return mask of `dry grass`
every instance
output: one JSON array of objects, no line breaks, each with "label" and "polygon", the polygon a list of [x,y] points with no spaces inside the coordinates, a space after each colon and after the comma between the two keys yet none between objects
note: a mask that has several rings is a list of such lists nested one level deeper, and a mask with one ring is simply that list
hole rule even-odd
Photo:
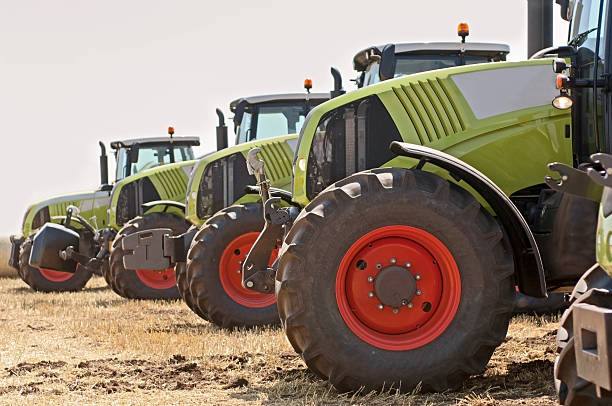
[{"label": "dry grass", "polygon": [[202,321],[180,302],[140,302],[124,300],[107,289],[100,278],[93,279],[85,291],[71,294],[43,294],[32,292],[20,280],[3,278],[0,284],[0,404],[123,404],[138,405],[175,404],[283,404],[306,405],[334,404],[349,405],[553,405],[552,364],[554,357],[554,335],[556,318],[519,317],[513,321],[507,340],[495,353],[485,373],[471,378],[460,391],[441,394],[398,394],[394,393],[346,395],[340,394],[309,372],[290,347],[280,330],[268,329],[228,333]]},{"label": "dry grass", "polygon": [[12,267],[8,266],[8,261],[10,253],[10,243],[8,237],[0,237],[0,277],[16,277],[18,276],[16,272]]}]

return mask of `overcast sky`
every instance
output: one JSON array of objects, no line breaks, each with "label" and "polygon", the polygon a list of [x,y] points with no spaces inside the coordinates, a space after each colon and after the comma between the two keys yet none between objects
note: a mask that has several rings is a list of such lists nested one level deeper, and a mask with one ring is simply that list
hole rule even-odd
[{"label": "overcast sky", "polygon": [[[230,116],[228,106],[230,101],[241,96],[285,92],[301,92],[304,78],[311,77],[314,84],[313,91],[324,92],[333,87],[329,67],[336,66],[343,74],[345,90],[353,90],[352,56],[358,51],[370,45],[394,42],[455,41],[457,23],[467,21],[472,29],[468,41],[508,43],[511,47],[510,60],[526,59],[526,0],[457,0],[382,2],[313,0],[304,2],[282,1],[228,1],[220,2],[174,0],[36,1],[0,0],[0,123],[5,145],[0,163],[4,193],[1,201],[0,236],[18,232],[26,206],[37,200],[59,194],[95,188],[99,183],[98,142],[165,134],[168,126],[173,124],[177,135],[199,135],[202,141],[198,154],[214,149],[216,117],[213,109],[220,107]],[[559,18],[559,7],[555,6],[555,44],[566,43],[567,24]]]}]

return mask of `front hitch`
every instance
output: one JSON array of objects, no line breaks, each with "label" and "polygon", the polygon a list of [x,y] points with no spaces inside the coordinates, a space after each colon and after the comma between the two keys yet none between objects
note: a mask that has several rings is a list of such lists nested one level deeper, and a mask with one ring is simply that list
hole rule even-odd
[{"label": "front hitch", "polygon": [[272,253],[282,241],[285,233],[291,226],[299,212],[299,208],[293,206],[287,207],[278,207],[282,197],[270,197],[270,184],[265,175],[265,162],[257,158],[260,148],[252,148],[247,155],[247,166],[249,174],[257,176],[260,197],[263,204],[264,227],[248,254],[243,265],[242,274],[242,286],[247,289],[266,294],[274,293],[275,276],[276,270],[274,265],[269,267],[269,260]]},{"label": "front hitch", "polygon": [[589,163],[581,166],[578,169],[558,162],[548,164],[548,168],[552,171],[559,173],[559,177],[555,178],[546,175],[545,180],[548,186],[553,189],[562,192],[574,195],[597,202],[600,202],[603,189],[598,179],[603,179],[599,172],[600,166],[599,162],[594,160],[594,156],[603,154],[595,154],[590,157],[594,164]]}]

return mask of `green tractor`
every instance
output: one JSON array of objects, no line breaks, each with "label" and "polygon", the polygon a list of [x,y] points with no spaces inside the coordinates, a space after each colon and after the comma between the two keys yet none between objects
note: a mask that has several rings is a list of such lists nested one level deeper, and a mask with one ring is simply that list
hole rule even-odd
[{"label": "green tractor", "polygon": [[[30,266],[29,260],[33,238],[37,231],[47,223],[60,224],[65,223],[67,209],[80,212],[80,217],[93,225],[94,229],[102,229],[108,227],[107,212],[113,187],[108,180],[108,161],[105,145],[100,141],[101,154],[100,159],[101,185],[96,191],[67,194],[36,202],[27,208],[22,225],[21,235],[10,236],[11,252],[8,264],[15,268],[22,279],[35,290],[47,292],[80,290],[87,282],[93,273],[101,273],[104,268],[101,263],[78,265],[72,262],[70,272],[59,272],[50,268]],[[174,137],[171,133],[170,137],[155,137],[111,142],[117,164],[114,185],[149,168],[194,159],[193,146],[199,145],[199,139],[195,137]],[[94,233],[82,225],[75,223],[73,231],[83,236],[82,240],[90,242]],[[84,252],[93,252],[93,244],[85,244],[79,248]]]},{"label": "green tractor", "polygon": [[[327,94],[305,93],[256,96],[236,100],[229,105],[233,114],[237,147],[227,148],[227,129],[222,112],[218,108],[217,147],[218,151],[205,155],[197,161],[193,159],[146,170],[116,183],[111,193],[106,228],[99,229],[89,223],[92,236],[78,237],[66,227],[49,227],[42,230],[34,241],[33,262],[54,269],[70,268],[71,263],[86,264],[110,264],[102,267],[102,273],[110,287],[118,294],[126,298],[143,299],[170,299],[179,297],[174,272],[174,265],[161,268],[140,267],[129,271],[124,268],[122,243],[124,236],[133,232],[157,228],[169,229],[173,235],[181,235],[193,224],[185,217],[186,199],[191,173],[197,173],[210,165],[214,173],[206,173],[209,191],[225,190],[227,194],[219,198],[231,198],[229,205],[239,200],[244,192],[244,186],[237,186],[242,182],[246,185],[251,183],[251,178],[245,180],[240,169],[245,166],[244,157],[239,152],[243,143],[253,140],[261,140],[265,144],[270,144],[275,158],[287,157],[286,162],[280,161],[279,165],[287,168],[281,184],[287,187],[290,183],[291,146],[296,144],[295,136],[277,137],[290,132],[296,132],[311,108],[330,98]],[[205,220],[206,214],[201,214],[202,204],[217,208],[219,197],[215,195],[214,200],[206,201],[198,200],[200,207],[196,210]],[[81,249],[85,242],[95,248],[87,252]],[[266,142],[266,138],[278,138],[278,142]],[[198,219],[191,216],[194,224],[198,224]]]},{"label": "green tractor", "polygon": [[[554,173],[546,167],[552,161],[575,169],[604,146],[604,139],[596,127],[579,125],[575,118],[588,113],[591,103],[582,104],[586,110],[573,113],[553,107],[568,107],[566,96],[557,89],[555,72],[566,70],[565,60],[535,59],[527,61],[464,66],[402,77],[372,85],[329,101],[313,110],[304,124],[295,155],[291,204],[268,194],[263,163],[251,153],[249,165],[257,174],[264,205],[265,226],[242,266],[243,287],[263,293],[274,287],[281,323],[290,342],[310,369],[341,391],[395,387],[408,392],[420,384],[423,389],[440,391],[459,386],[468,376],[482,372],[496,347],[504,340],[514,308],[515,288],[527,296],[545,298],[548,291],[570,291],[580,275],[578,271],[594,261],[593,239],[597,215],[597,203],[555,189],[543,180]],[[577,85],[585,86],[575,98],[591,101],[593,83],[604,83],[587,79],[593,70],[593,44],[581,28],[575,28],[570,45],[546,52],[571,59]],[[281,240],[282,246],[272,267],[268,259]]]},{"label": "green tractor", "polygon": [[[166,201],[151,201],[147,206],[156,213],[149,212],[130,221],[119,232],[113,243],[110,258],[111,285],[124,297],[146,297],[145,295],[132,293],[138,285],[135,278],[146,272],[159,278],[161,284],[168,280],[166,293],[161,285],[157,293],[172,297],[183,296],[190,308],[207,320],[208,311],[199,309],[188,295],[184,282],[185,269],[184,264],[188,248],[197,231],[207,220],[216,221],[213,215],[220,210],[234,204],[240,204],[253,222],[232,232],[245,234],[239,244],[245,257],[252,242],[248,239],[257,234],[263,223],[257,190],[251,191],[246,189],[256,181],[247,171],[245,160],[246,153],[255,146],[259,146],[274,164],[271,176],[273,185],[281,192],[291,187],[291,163],[297,141],[297,134],[311,109],[329,99],[329,93],[310,93],[311,83],[309,79],[305,84],[308,93],[254,96],[233,101],[230,106],[234,114],[235,146],[205,156],[195,164],[183,195],[184,205],[174,204],[175,208],[181,208],[181,213],[165,211]],[[248,297],[267,296],[262,299],[255,299],[257,308],[264,312],[276,314],[274,295],[259,295],[240,287],[240,275],[235,272],[240,266],[228,264],[223,270],[231,268],[231,273],[221,273],[223,282],[232,291],[236,306],[249,306],[239,297],[245,293]],[[180,229],[169,225],[177,219],[183,220],[184,227]],[[215,239],[221,245],[224,241],[222,236]],[[341,91],[341,83],[337,83],[337,91]],[[234,247],[230,252],[235,253],[240,248]],[[265,304],[272,296],[272,303]]]},{"label": "green tractor", "polygon": [[[242,287],[241,266],[262,225],[260,198],[255,187],[232,206],[233,199],[220,199],[226,193],[222,188],[222,182],[216,183],[218,191],[211,192],[206,204],[199,203],[202,181],[206,178],[203,167],[212,172],[214,167],[209,165],[210,158],[202,162],[193,173],[187,199],[187,218],[196,225],[186,237],[171,238],[171,229],[152,230],[148,232],[134,233],[122,242],[129,252],[124,261],[128,269],[169,267],[176,263],[176,272],[179,291],[190,308],[207,320],[226,328],[272,324],[279,323],[271,284],[266,292],[256,292]],[[393,70],[388,75],[399,76],[433,68],[504,60],[509,50],[508,45],[469,43],[424,43],[388,44],[383,47],[370,47],[358,53],[354,59],[355,69],[360,75],[356,82],[361,87],[386,79],[382,72]],[[291,195],[286,192],[290,187],[290,160],[280,153],[275,153],[263,144],[260,148],[268,163],[273,195],[291,202]],[[333,98],[343,94],[340,73],[332,69],[335,85],[329,96]],[[459,30],[464,39],[469,33],[467,26],[462,24]],[[251,145],[240,145],[241,157],[245,156]],[[242,171],[245,180],[256,181],[252,174],[248,178],[245,166]],[[274,262],[276,251],[267,254],[267,262]],[[246,184],[238,182],[238,188],[243,189]],[[221,177],[222,171],[219,167],[217,176]]]}]

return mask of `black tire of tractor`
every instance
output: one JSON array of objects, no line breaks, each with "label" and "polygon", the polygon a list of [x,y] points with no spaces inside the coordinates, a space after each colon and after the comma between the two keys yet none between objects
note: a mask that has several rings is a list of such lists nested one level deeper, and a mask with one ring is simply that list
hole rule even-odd
[{"label": "black tire of tractor", "polygon": [[239,303],[230,297],[222,285],[220,278],[220,263],[223,252],[230,243],[242,235],[253,232],[261,232],[264,225],[262,207],[261,203],[248,203],[230,206],[218,212],[203,225],[196,235],[191,245],[187,258],[186,289],[181,292],[184,298],[191,301],[207,315],[209,321],[222,328],[229,329],[240,327],[250,328],[258,326],[265,326],[278,325],[279,321],[276,303],[264,307],[252,308]]},{"label": "black tire of tractor", "polygon": [[[600,406],[612,404],[612,397],[598,398],[595,384],[578,377],[575,353],[575,346],[573,328],[573,310],[577,304],[589,304],[612,309],[612,290],[593,288],[578,296],[563,315],[557,334],[557,342],[559,354],[555,360],[554,369],[555,386],[560,404],[567,406]],[[591,268],[587,274],[595,269]]]},{"label": "black tire of tractor", "polygon": [[[433,174],[398,168],[381,168],[355,174],[330,186],[320,194],[300,213],[284,242],[280,253],[276,284],[279,313],[283,327],[290,342],[312,371],[330,382],[339,391],[376,390],[392,387],[408,392],[421,383],[423,390],[440,391],[457,387],[469,376],[483,371],[494,350],[505,338],[513,308],[514,281],[512,253],[499,225],[467,191]],[[389,351],[367,343],[350,330],[339,312],[335,291],[338,268],[343,255],[359,237],[381,226],[405,225],[425,230],[439,239],[448,249],[457,263],[461,280],[461,297],[456,313],[446,329],[432,341],[420,347],[405,351]]]},{"label": "black tire of tractor", "polygon": [[29,265],[29,259],[33,241],[31,237],[25,239],[20,248],[19,263],[19,275],[26,284],[36,291],[45,292],[62,292],[79,291],[83,289],[92,276],[92,272],[85,267],[78,266],[73,276],[64,281],[58,282],[49,280],[42,275],[39,269]]},{"label": "black tire of tractor", "polygon": [[[201,318],[207,321],[209,320],[207,314],[200,309],[195,303],[192,296],[189,294],[187,280],[187,268],[185,262],[180,262],[175,265],[175,276],[177,284],[178,289],[181,296],[188,307]],[[188,231],[198,230],[198,226],[192,225]]]},{"label": "black tire of tractor", "polygon": [[124,253],[122,247],[122,241],[125,236],[140,231],[158,228],[170,228],[175,236],[183,233],[189,228],[189,224],[185,219],[173,214],[156,212],[137,217],[131,220],[119,231],[112,244],[112,248],[110,256],[110,265],[104,275],[105,279],[113,291],[124,298],[152,300],[158,299],[167,300],[179,299],[180,295],[176,285],[166,289],[156,289],[146,285],[138,276],[134,270],[126,270],[123,264],[123,259]]}]

